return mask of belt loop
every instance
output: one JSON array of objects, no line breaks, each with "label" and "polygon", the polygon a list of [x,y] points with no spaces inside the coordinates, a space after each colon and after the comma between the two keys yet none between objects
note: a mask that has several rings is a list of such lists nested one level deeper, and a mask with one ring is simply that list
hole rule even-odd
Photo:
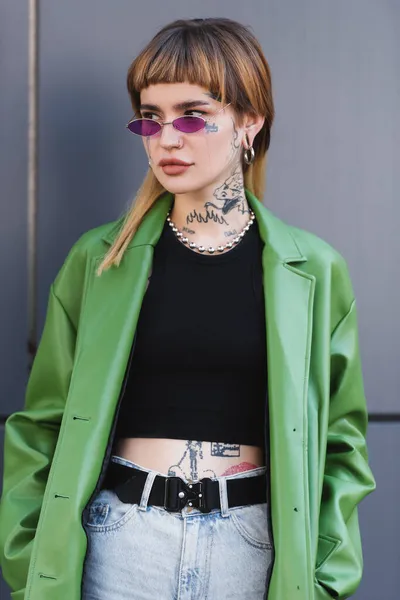
[{"label": "belt loop", "polygon": [[220,478],[218,478],[219,484],[219,492],[221,508],[221,516],[224,517],[229,517],[229,510],[227,490],[227,479],[224,477]]},{"label": "belt loop", "polygon": [[150,471],[147,475],[146,481],[143,489],[140,503],[138,507],[139,510],[146,511],[150,494],[153,484],[154,480],[158,473],[155,471]]}]

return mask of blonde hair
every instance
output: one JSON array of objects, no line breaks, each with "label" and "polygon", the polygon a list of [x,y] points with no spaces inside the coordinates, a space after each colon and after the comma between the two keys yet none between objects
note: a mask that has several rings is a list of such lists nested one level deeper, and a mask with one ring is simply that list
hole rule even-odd
[{"label": "blonde hair", "polygon": [[[274,110],[270,69],[259,42],[247,27],[235,21],[225,18],[209,18],[205,19],[177,20],[163,27],[133,61],[127,73],[127,85],[134,113],[139,114],[140,91],[152,84],[189,82],[206,88],[216,95],[223,105],[231,103],[240,127],[246,114],[265,116],[265,123],[252,142],[256,157],[250,166],[242,160],[244,186],[259,199],[263,198],[265,184],[266,156],[270,141],[270,132],[274,117]],[[167,191],[159,182],[150,168],[122,222],[120,230],[97,270],[98,276],[113,265],[119,266],[126,249],[144,217],[160,196]]]}]

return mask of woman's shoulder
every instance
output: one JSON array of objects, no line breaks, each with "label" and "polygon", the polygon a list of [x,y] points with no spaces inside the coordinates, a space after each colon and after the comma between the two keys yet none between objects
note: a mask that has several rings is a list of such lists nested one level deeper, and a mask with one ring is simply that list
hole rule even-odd
[{"label": "woman's shoulder", "polygon": [[88,267],[91,262],[104,256],[109,247],[109,242],[106,241],[115,230],[121,223],[121,217],[119,219],[105,223],[87,230],[83,232],[73,244],[66,256],[62,265],[54,281],[55,288],[61,286],[63,282],[68,282],[72,280],[77,283],[85,277]]},{"label": "woman's shoulder", "polygon": [[258,209],[261,217],[267,224],[274,243],[278,240],[278,244],[281,248],[280,240],[284,240],[285,245],[289,236],[291,243],[287,245],[297,248],[296,255],[303,256],[312,264],[316,264],[328,266],[333,263],[345,264],[345,259],[339,250],[332,244],[315,233],[310,230],[299,227],[289,222],[264,205],[260,205]]},{"label": "woman's shoulder", "polygon": [[81,303],[87,284],[89,276],[94,273],[95,262],[103,257],[109,246],[106,240],[109,236],[120,223],[121,219],[105,223],[85,231],[80,236],[70,249],[53,282],[52,287],[54,293],[62,305],[69,316],[70,320],[77,326],[81,307]]},{"label": "woman's shoulder", "polygon": [[102,253],[108,248],[109,244],[107,241],[119,227],[120,227],[124,217],[115,220],[104,223],[83,232],[73,245],[70,252],[76,253],[77,252],[94,257]]},{"label": "woman's shoulder", "polygon": [[346,260],[338,248],[334,245],[314,232],[294,225],[274,215],[275,220],[279,221],[280,225],[289,233],[300,254],[306,258],[309,266],[313,265],[321,267],[329,267],[333,265],[346,266]]},{"label": "woman's shoulder", "polygon": [[306,263],[303,263],[303,269],[315,276],[319,290],[325,288],[331,296],[331,300],[337,309],[338,315],[348,310],[354,299],[354,291],[349,267],[347,261],[340,251],[333,245],[313,232],[294,226],[289,226],[290,232],[306,259]]},{"label": "woman's shoulder", "polygon": [[[354,299],[354,291],[349,268],[345,258],[335,245],[310,230],[299,227],[288,222],[266,208],[265,214],[269,222],[269,226],[276,240],[277,238],[285,240],[285,248],[291,249],[292,255],[286,254],[286,262],[291,263],[290,267],[311,275],[315,278],[318,294],[330,295],[334,313],[342,314],[347,311]],[[287,236],[291,238],[291,244],[286,244]],[[281,252],[281,257],[285,255]]]}]

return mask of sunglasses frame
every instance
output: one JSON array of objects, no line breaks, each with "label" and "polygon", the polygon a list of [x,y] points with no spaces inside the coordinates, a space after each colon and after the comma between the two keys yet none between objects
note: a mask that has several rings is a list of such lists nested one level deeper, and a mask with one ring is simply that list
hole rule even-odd
[{"label": "sunglasses frame", "polygon": [[[192,133],[196,133],[204,129],[206,124],[210,119],[223,110],[228,107],[232,103],[230,102],[210,115],[209,117],[205,118],[201,116],[197,117],[187,116],[176,117],[175,119],[170,122],[161,122],[146,118],[141,117],[132,119],[126,124],[126,128],[128,128],[129,132],[140,137],[152,137],[160,133],[163,127],[168,124],[172,124],[175,129],[181,133],[188,134]],[[160,130],[152,134],[145,136],[134,132],[129,129],[129,125],[136,121],[146,121],[157,122],[158,125],[160,125]],[[176,120],[183,118],[192,118],[201,119],[204,123],[203,127],[193,132],[183,132],[177,128],[176,128],[174,124]]]}]

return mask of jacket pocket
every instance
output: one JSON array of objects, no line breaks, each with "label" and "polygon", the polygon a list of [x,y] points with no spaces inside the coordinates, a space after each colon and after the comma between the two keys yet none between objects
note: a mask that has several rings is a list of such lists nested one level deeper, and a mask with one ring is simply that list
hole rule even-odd
[{"label": "jacket pocket", "polygon": [[341,541],[336,538],[326,535],[319,535],[318,542],[317,554],[316,565],[315,570],[319,569],[328,559],[341,543]]}]

